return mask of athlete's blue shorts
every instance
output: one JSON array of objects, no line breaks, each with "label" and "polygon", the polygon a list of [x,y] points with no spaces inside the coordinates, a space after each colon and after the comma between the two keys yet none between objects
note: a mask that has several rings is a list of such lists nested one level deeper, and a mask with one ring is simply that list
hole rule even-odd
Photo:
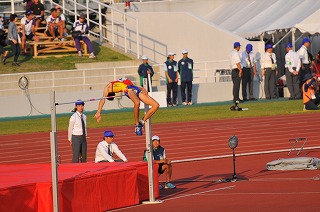
[{"label": "athlete's blue shorts", "polygon": [[133,90],[136,94],[138,98],[140,93],[141,93],[141,89],[137,86],[133,85],[128,85],[126,90],[125,95],[130,99],[129,95],[128,94],[128,90]]}]

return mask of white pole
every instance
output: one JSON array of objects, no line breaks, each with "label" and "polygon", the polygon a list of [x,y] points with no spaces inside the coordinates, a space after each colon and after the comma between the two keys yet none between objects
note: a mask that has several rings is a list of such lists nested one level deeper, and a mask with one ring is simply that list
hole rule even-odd
[{"label": "white pole", "polygon": [[147,86],[149,86],[149,93],[152,98],[152,90],[151,77],[149,73],[148,75],[148,82],[149,82]]},{"label": "white pole", "polygon": [[11,0],[11,14],[13,14],[15,13],[14,10],[15,12],[14,7],[14,0]]},{"label": "white pole", "polygon": [[99,17],[99,30],[100,34],[99,39],[100,37],[99,41],[101,45],[103,41],[102,24],[102,20],[101,9],[101,4],[98,5]]},{"label": "white pole", "polygon": [[[151,137],[152,133],[151,124],[151,118],[149,118],[149,119],[145,121],[145,125],[146,143],[146,149],[148,165],[148,170],[149,190],[149,201],[145,201],[142,203],[147,204],[153,204],[162,203],[162,201],[156,200],[155,201],[154,188],[154,176],[153,157],[153,150]],[[143,87],[147,89],[147,80],[145,77],[143,80]],[[146,114],[147,113],[149,109],[149,105],[145,104],[144,106],[144,110]]]},{"label": "white pole", "polygon": [[124,49],[126,54],[128,52],[127,45],[127,29],[126,22],[127,18],[125,13],[123,17],[124,31]]},{"label": "white pole", "polygon": [[[151,118],[149,118],[149,119],[145,121],[145,125],[146,143],[147,154],[148,168],[149,189],[149,200],[150,202],[154,202],[155,201],[154,192],[154,178],[153,159],[152,143],[151,138]],[[147,80],[145,77],[143,81],[144,88],[147,88],[148,85]],[[149,105],[145,104],[144,106],[144,110],[146,114],[147,113],[149,109]]]},{"label": "white pole", "polygon": [[296,43],[295,38],[295,33],[296,29],[294,27],[292,30],[292,40],[293,50],[294,52],[296,50],[295,45],[295,41]]},{"label": "white pole", "polygon": [[55,93],[56,92],[52,91],[50,100],[51,102],[51,124],[52,130],[50,133],[50,140],[51,156],[51,160],[52,180],[52,185],[53,205],[53,211],[55,212],[59,212],[59,207],[58,188],[58,166],[57,159],[58,161],[57,152],[57,143],[56,138],[57,140],[56,131],[56,108],[55,97]]},{"label": "white pole", "polygon": [[139,33],[139,23],[137,18],[136,20],[136,29],[137,39],[136,37],[137,41],[136,43],[137,47],[137,59],[141,58],[140,57],[140,48]]}]

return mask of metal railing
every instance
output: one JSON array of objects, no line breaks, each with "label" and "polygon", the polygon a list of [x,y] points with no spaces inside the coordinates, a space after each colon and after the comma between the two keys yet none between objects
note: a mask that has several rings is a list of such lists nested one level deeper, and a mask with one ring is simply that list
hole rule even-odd
[{"label": "metal railing", "polygon": [[[123,67],[100,68],[69,70],[65,70],[41,72],[33,72],[13,74],[4,74],[0,75],[0,96],[7,96],[17,94],[21,91],[18,85],[18,81],[21,76],[26,76],[29,80],[29,91],[33,93],[47,93],[52,90],[55,90],[60,92],[73,91],[78,91],[81,89],[84,91],[97,90],[101,89],[109,82],[117,79],[121,77],[125,77],[131,79],[135,84],[139,85],[139,77],[137,73],[138,66],[121,66]],[[228,72],[221,73],[220,70],[225,70],[228,63],[228,61],[212,61],[196,62],[194,65],[194,83],[198,84],[203,83],[215,83],[228,81],[232,80]],[[156,74],[153,77],[153,85],[159,86],[167,84],[163,68],[163,64],[156,64],[152,66]]]}]

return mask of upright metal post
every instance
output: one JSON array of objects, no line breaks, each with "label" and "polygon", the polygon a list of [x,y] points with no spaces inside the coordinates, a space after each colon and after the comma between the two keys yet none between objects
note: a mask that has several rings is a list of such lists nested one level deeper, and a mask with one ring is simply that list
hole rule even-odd
[{"label": "upright metal post", "polygon": [[[142,203],[147,204],[151,204],[162,203],[162,201],[156,200],[155,201],[154,188],[154,176],[153,157],[153,149],[151,137],[152,133],[151,122],[151,118],[149,118],[149,119],[145,121],[145,128],[146,140],[146,144],[148,167],[148,171],[149,191],[149,201],[145,201]],[[147,80],[149,79],[144,78],[143,81],[143,87],[146,89],[148,89],[148,85]],[[149,105],[145,104],[144,106],[144,110],[146,114],[147,113],[149,109]],[[149,77],[150,79],[150,74]]]},{"label": "upright metal post", "polygon": [[52,185],[53,205],[53,211],[55,212],[59,212],[59,207],[58,188],[58,164],[57,162],[58,158],[57,154],[57,150],[56,121],[56,108],[55,97],[55,93],[56,92],[52,91],[50,100],[51,106],[51,124],[52,130],[50,133],[50,140],[51,156],[51,160],[52,180]]},{"label": "upright metal post", "polygon": [[[151,118],[147,119],[149,120],[146,120],[145,124],[146,144],[147,153],[148,167],[148,171],[149,189],[149,200],[150,202],[154,202],[155,201],[154,192],[154,178],[153,159],[152,143],[151,138]],[[148,89],[148,85],[147,80],[149,79],[144,78],[143,80],[143,84],[144,88]],[[147,113],[149,109],[149,105],[145,104],[144,106],[144,110],[146,114]]]},{"label": "upright metal post", "polygon": [[102,21],[101,8],[101,4],[98,4],[99,18],[99,30],[100,34],[99,39],[100,44],[102,44],[103,40],[102,25]]}]

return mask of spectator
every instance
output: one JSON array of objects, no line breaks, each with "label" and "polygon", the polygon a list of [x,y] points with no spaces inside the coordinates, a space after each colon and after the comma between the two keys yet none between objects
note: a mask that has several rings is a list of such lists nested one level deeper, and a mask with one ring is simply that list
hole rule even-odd
[{"label": "spectator", "polygon": [[[193,71],[193,60],[188,57],[188,52],[187,50],[183,50],[182,53],[183,57],[178,63],[178,70],[180,75],[181,83],[181,92],[182,104],[185,105],[191,105],[193,104],[192,99],[192,91]],[[187,93],[187,97],[186,94],[186,92]],[[186,91],[187,88],[187,92]]]},{"label": "spectator", "polygon": [[285,55],[286,79],[287,86],[290,94],[289,100],[297,99],[301,99],[301,89],[299,85],[299,72],[301,65],[299,54],[293,51],[292,48],[293,47],[291,43],[287,43],[286,48],[287,54]]},{"label": "spectator", "polygon": [[30,6],[29,10],[33,11],[33,13],[35,16],[36,20],[36,24],[35,26],[36,30],[38,29],[40,24],[44,19],[44,5],[40,2],[38,1],[40,0],[33,0],[34,3]]},{"label": "spectator", "polygon": [[[125,156],[118,147],[116,143],[114,143],[114,134],[109,130],[108,130],[104,132],[103,142],[102,140],[98,145],[97,144],[95,159],[95,163],[106,162],[119,162],[123,161],[124,162],[128,162],[127,158]],[[114,152],[121,160],[114,160],[113,155]]]},{"label": "spectator", "polygon": [[[153,157],[154,161],[158,164],[158,174],[162,174],[165,173],[166,179],[165,188],[169,188],[173,189],[177,187],[171,183],[170,183],[172,175],[172,165],[170,160],[166,158],[166,155],[165,150],[160,144],[160,140],[159,136],[155,135],[152,137],[153,153]],[[144,157],[144,161],[147,161],[147,152],[145,151]],[[164,187],[160,186],[160,190],[161,189]]]},{"label": "spectator", "polygon": [[[253,91],[253,83],[254,75],[255,77],[257,72],[256,69],[256,60],[252,51],[253,50],[253,46],[251,44],[247,44],[246,46],[246,50],[242,52],[241,60],[241,64],[243,68],[242,77],[242,92],[243,100],[245,101],[252,100],[256,100],[258,99],[254,98]],[[247,86],[249,89],[249,97],[248,99],[247,92]]]},{"label": "spectator", "polygon": [[85,14],[80,14],[79,20],[75,21],[73,26],[71,30],[74,32],[79,32],[79,35],[76,36],[75,37],[73,33],[73,37],[75,42],[79,57],[82,57],[81,47],[80,40],[83,40],[86,44],[90,53],[89,58],[95,58],[94,52],[93,51],[93,47],[91,42],[89,38],[88,39],[89,27],[85,19],[87,19],[86,18]]},{"label": "spectator", "polygon": [[262,76],[264,76],[264,85],[265,97],[266,99],[277,98],[276,91],[276,77],[278,73],[276,62],[276,56],[273,52],[273,47],[271,44],[267,44],[266,47],[266,51],[261,57],[261,62]]},{"label": "spectator", "polygon": [[28,12],[26,11],[30,11],[30,7],[33,3],[33,0],[23,0],[23,3],[26,3],[25,11]]},{"label": "spectator", "polygon": [[[143,63],[139,66],[138,71],[138,73],[140,77],[140,86],[143,87],[143,80],[144,78],[148,79],[148,75],[150,74],[150,78],[151,82],[150,82],[152,85],[152,78],[154,74],[153,68],[148,63],[148,57],[145,55],[143,55],[142,58]],[[150,91],[149,86],[149,80],[146,82],[148,82],[147,87],[148,92]]]},{"label": "spectator", "polygon": [[83,101],[79,100],[75,102],[75,109],[73,110],[74,114],[70,117],[68,131],[68,139],[72,148],[73,157],[72,158],[72,163],[85,162],[86,162],[87,158],[87,139],[86,141],[87,133],[86,126],[87,126],[86,122],[87,118],[85,114],[83,114],[84,108],[85,103]]},{"label": "spectator", "polygon": [[61,8],[57,5],[53,8],[55,8],[57,12],[57,17],[58,15],[60,22],[59,20],[59,24],[62,24],[63,26],[63,35],[65,36],[69,35],[67,34],[66,23],[66,18],[64,14],[62,13],[61,12]]},{"label": "spectator", "polygon": [[313,72],[316,74],[320,74],[320,51],[319,51],[316,56],[315,59],[315,63],[313,65]]},{"label": "spectator", "polygon": [[22,32],[21,43],[22,51],[22,55],[25,55],[26,53],[25,45],[27,40],[30,40],[38,42],[41,39],[36,35],[35,34],[35,21],[33,18],[34,16],[32,11],[28,11],[27,13],[26,11],[26,16],[21,19]]},{"label": "spectator", "polygon": [[[174,59],[174,55],[176,55],[175,53],[171,52],[169,52],[167,56],[167,60],[164,64],[164,69],[166,77],[167,87],[167,103],[169,107],[172,106],[177,106],[177,100],[178,76],[178,70],[177,63]],[[171,96],[171,91],[172,93],[172,99]]]},{"label": "spectator", "polygon": [[18,60],[20,53],[20,46],[21,40],[19,35],[18,34],[17,28],[15,23],[18,19],[16,14],[11,14],[10,17],[10,22],[8,28],[8,38],[12,51],[5,56],[4,56],[2,60],[3,64],[5,64],[7,59],[13,56],[14,56],[14,59],[12,65],[15,66],[20,66],[19,62],[18,64]]},{"label": "spectator", "polygon": [[5,46],[6,34],[4,30],[3,21],[2,23],[2,18],[0,15],[0,53],[2,56],[2,60],[7,54],[9,52],[2,47]]},{"label": "spectator", "polygon": [[301,47],[300,48],[297,52],[299,55],[301,62],[301,68],[299,72],[300,83],[300,87],[302,86],[304,77],[306,74],[311,73],[310,66],[310,59],[308,53],[308,49],[310,45],[310,40],[306,37],[304,38],[303,38]]},{"label": "spectator", "polygon": [[63,35],[64,33],[63,25],[59,17],[58,16],[57,10],[54,8],[53,8],[49,11],[51,11],[51,15],[47,17],[46,22],[47,23],[46,28],[45,34],[48,36],[52,36],[54,41],[58,41],[58,39],[57,37],[59,36],[61,41],[64,41]]},{"label": "spectator", "polygon": [[304,83],[302,88],[303,90],[303,100],[304,106],[306,110],[319,110],[318,106],[320,102],[320,97],[318,92],[317,91],[317,76],[313,74],[309,73],[307,74],[306,74],[303,80]]},{"label": "spectator", "polygon": [[[134,103],[134,111],[135,127],[135,131],[136,135],[142,135],[142,129],[146,120],[150,118],[159,108],[159,103],[155,101],[152,97],[149,96],[147,91],[143,88],[136,86],[128,79],[124,78],[119,79],[111,82],[104,88],[103,95],[99,103],[97,112],[94,117],[98,120],[96,121],[100,123],[101,117],[100,113],[105,103],[105,99],[108,98],[108,100],[113,100],[115,93],[124,92],[127,97]],[[139,122],[140,100],[145,104],[152,106]]]},{"label": "spectator", "polygon": [[239,98],[239,94],[241,79],[242,75],[241,56],[239,53],[241,46],[239,42],[235,42],[234,44],[234,48],[230,55],[230,65],[232,70],[231,75],[233,83],[233,101],[236,102],[242,102],[244,101]]}]

